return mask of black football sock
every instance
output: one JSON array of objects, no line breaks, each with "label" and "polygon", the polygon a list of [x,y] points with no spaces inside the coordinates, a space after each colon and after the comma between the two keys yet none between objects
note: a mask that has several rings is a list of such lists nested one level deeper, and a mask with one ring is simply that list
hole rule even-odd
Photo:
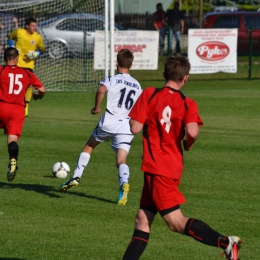
[{"label": "black football sock", "polygon": [[192,237],[196,240],[202,243],[212,246],[217,247],[222,247],[220,248],[226,249],[229,243],[229,241],[228,237],[222,235],[218,233],[218,232],[214,230],[205,223],[203,221],[191,218],[190,217],[185,226],[184,234]]},{"label": "black football sock", "polygon": [[133,233],[132,239],[128,247],[125,252],[124,257],[123,255],[123,260],[138,260],[144,251],[148,242],[150,233],[134,229],[134,235]]},{"label": "black football sock", "polygon": [[8,144],[8,151],[10,160],[12,158],[13,158],[17,160],[19,151],[19,147],[17,143],[18,142],[13,142],[15,141],[11,142]]}]

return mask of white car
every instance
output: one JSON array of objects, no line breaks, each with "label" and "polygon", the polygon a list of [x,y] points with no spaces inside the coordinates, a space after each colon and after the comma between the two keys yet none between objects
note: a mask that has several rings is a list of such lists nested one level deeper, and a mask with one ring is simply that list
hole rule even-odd
[{"label": "white car", "polygon": [[[101,15],[98,15],[86,13],[82,13],[80,14],[64,14],[57,16],[51,18],[38,24],[37,28],[38,32],[43,36],[44,42],[46,46],[47,52],[51,58],[57,59],[71,55],[77,55],[78,53],[92,56],[94,50],[95,32],[97,30],[104,30],[105,17]],[[125,28],[115,23],[115,30],[125,30]]]},{"label": "white car", "polygon": [[238,7],[234,6],[219,6],[214,8],[214,12],[224,12],[237,11],[239,10]]}]

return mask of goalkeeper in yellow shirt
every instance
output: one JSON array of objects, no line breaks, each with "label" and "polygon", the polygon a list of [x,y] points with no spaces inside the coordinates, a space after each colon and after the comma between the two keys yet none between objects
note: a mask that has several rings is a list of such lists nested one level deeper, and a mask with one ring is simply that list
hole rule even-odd
[{"label": "goalkeeper in yellow shirt", "polygon": [[[41,35],[37,31],[37,24],[36,19],[32,18],[26,19],[25,24],[25,28],[20,28],[16,29],[8,36],[8,40],[7,42],[10,47],[15,47],[19,52],[18,66],[24,68],[28,69],[33,72],[34,67],[35,63],[35,59],[41,55],[45,50],[44,42]],[[25,97],[26,106],[25,111],[25,116],[28,116],[29,103],[31,99],[32,95],[32,87],[29,87],[26,92]]]}]

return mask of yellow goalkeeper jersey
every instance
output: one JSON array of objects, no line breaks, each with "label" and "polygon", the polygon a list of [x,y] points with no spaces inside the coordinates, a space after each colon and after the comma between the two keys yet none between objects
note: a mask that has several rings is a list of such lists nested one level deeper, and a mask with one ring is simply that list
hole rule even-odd
[{"label": "yellow goalkeeper jersey", "polygon": [[15,41],[15,45],[16,49],[18,49],[19,53],[18,66],[25,68],[35,69],[34,68],[35,60],[33,59],[28,58],[27,55],[29,51],[34,51],[38,50],[42,52],[42,54],[45,50],[45,48],[43,40],[40,34],[36,32],[31,35],[27,33],[26,29],[20,28],[19,28],[15,30],[7,37],[10,39],[14,41]]}]

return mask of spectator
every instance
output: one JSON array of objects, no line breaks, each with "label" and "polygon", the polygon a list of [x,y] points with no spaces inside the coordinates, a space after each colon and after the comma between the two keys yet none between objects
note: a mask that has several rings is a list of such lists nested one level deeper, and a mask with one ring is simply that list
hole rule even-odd
[{"label": "spectator", "polygon": [[171,54],[172,50],[172,43],[173,33],[175,36],[176,41],[176,45],[175,50],[176,48],[176,54],[180,54],[181,53],[180,40],[180,35],[184,33],[184,16],[183,12],[179,10],[179,4],[180,3],[176,2],[174,4],[174,8],[175,9],[171,10],[168,9],[166,13],[166,20],[168,25],[169,31],[169,37],[170,41],[169,42],[170,46],[168,46]]},{"label": "spectator", "polygon": [[165,12],[161,3],[158,3],[156,6],[156,10],[157,10],[153,15],[153,23],[154,27],[158,32],[159,30],[159,55],[163,55],[164,46],[164,42],[166,33],[165,22]]}]

